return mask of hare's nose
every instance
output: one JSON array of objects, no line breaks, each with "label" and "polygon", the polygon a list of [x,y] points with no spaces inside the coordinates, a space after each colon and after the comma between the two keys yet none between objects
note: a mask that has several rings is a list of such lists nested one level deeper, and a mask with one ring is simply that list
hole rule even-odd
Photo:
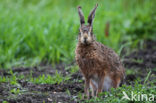
[{"label": "hare's nose", "polygon": [[85,44],[87,42],[87,38],[85,36],[84,40]]}]

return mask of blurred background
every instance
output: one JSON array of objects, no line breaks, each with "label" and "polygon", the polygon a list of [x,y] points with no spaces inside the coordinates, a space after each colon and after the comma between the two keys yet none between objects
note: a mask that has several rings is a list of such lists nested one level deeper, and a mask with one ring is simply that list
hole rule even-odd
[{"label": "blurred background", "polygon": [[[131,102],[128,100],[124,101],[121,99],[123,95],[121,91],[125,91],[130,96],[132,90],[134,93],[155,94],[156,92],[156,19],[156,0],[82,0],[0,0],[0,103],[53,103],[51,102],[59,103],[79,103],[83,102],[94,103],[100,102],[101,103],[124,103]],[[97,40],[98,41],[111,48],[120,56],[126,70],[125,85],[117,89],[111,89],[111,92],[105,92],[98,98],[84,101],[82,95],[84,93],[83,89],[84,81],[78,67],[75,62],[75,50],[77,42],[78,30],[80,26],[79,18],[76,6],[81,5],[86,21],[90,12],[94,7],[97,2],[99,5],[97,9],[93,25],[93,29]]]},{"label": "blurred background", "polygon": [[79,19],[77,11],[77,6],[81,4],[86,20],[90,11],[95,5],[97,3],[99,4],[93,25],[94,27],[94,33],[96,36],[97,40],[110,47],[120,54],[121,50],[125,47],[130,49],[136,47],[138,43],[148,39],[156,39],[156,17],[155,0],[98,0],[91,1],[87,0],[49,0],[0,0],[0,13],[1,11],[0,20],[0,68],[8,68],[14,66],[33,66],[41,63],[47,63],[53,64],[61,62],[72,62],[74,59],[74,52],[77,41],[78,30],[79,26]]}]

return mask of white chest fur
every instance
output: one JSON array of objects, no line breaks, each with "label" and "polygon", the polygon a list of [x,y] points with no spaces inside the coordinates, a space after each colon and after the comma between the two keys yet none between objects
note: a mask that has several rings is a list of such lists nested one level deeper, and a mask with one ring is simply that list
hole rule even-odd
[{"label": "white chest fur", "polygon": [[[104,78],[103,89],[104,91],[108,91],[112,86],[112,81],[110,77],[109,76],[105,76]],[[94,84],[97,89],[98,87],[99,77],[96,75],[94,75],[91,79],[92,83]]]}]

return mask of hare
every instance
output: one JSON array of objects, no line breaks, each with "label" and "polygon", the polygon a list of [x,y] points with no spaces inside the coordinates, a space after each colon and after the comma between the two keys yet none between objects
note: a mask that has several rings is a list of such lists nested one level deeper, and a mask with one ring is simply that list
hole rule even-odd
[{"label": "hare", "polygon": [[75,52],[76,63],[77,63],[85,79],[85,86],[84,91],[88,98],[90,97],[89,90],[90,87],[92,90],[92,96],[98,96],[99,93],[103,91],[108,91],[111,87],[115,88],[119,87],[120,83],[124,80],[125,70],[117,54],[111,49],[104,45],[100,43],[95,40],[95,36],[93,34],[93,25],[92,27],[94,17],[95,15],[96,8],[98,7],[98,4],[96,4],[95,8],[91,11],[88,17],[88,25],[85,25],[84,15],[83,14],[80,6],[78,6],[78,12],[80,19],[80,26],[78,38],[78,41]]}]

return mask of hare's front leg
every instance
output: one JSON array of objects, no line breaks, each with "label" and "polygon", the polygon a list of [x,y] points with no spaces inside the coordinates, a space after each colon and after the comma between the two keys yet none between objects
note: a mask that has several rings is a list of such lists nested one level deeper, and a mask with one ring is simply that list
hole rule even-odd
[{"label": "hare's front leg", "polygon": [[89,100],[90,95],[89,94],[89,86],[90,80],[91,79],[85,78],[85,89],[84,87],[85,94]]},{"label": "hare's front leg", "polygon": [[104,77],[100,77],[98,83],[98,88],[96,92],[96,97],[98,97],[99,93],[101,93],[103,89],[104,79]]},{"label": "hare's front leg", "polygon": [[95,84],[94,84],[92,80],[90,81],[90,85],[92,89],[92,97],[94,97],[97,90],[97,88]]}]

